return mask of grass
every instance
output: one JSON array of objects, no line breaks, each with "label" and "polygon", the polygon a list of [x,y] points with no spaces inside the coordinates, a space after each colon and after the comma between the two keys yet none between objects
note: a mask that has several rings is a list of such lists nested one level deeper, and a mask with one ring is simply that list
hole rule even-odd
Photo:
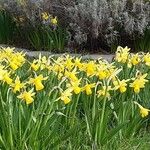
[{"label": "grass", "polygon": [[146,134],[142,135],[142,137],[140,137],[138,136],[133,138],[129,140],[125,140],[123,141],[118,145],[116,145],[118,150],[149,150],[150,144],[150,138],[149,140],[150,133],[144,133]]}]

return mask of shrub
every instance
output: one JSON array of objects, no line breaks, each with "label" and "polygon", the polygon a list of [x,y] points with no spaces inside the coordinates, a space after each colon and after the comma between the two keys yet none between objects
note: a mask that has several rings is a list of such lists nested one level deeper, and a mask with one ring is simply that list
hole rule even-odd
[{"label": "shrub", "polygon": [[[133,37],[134,36],[143,35],[143,34],[145,30],[150,24],[150,11],[149,13],[150,7],[150,3],[148,2],[142,1],[136,0],[138,1],[118,0],[111,0],[113,1],[107,0],[80,0],[82,1],[77,1],[74,5],[68,8],[67,9],[68,14],[70,21],[70,26],[72,30],[73,30],[75,34],[74,39],[77,43],[80,43],[80,41],[84,41],[88,38],[84,38],[80,35],[85,35],[89,38],[90,37],[98,39],[99,38],[105,39],[110,46],[114,41],[115,43],[117,39],[119,42],[121,37],[128,34],[128,38],[132,39]],[[123,40],[127,40],[124,37]]]}]

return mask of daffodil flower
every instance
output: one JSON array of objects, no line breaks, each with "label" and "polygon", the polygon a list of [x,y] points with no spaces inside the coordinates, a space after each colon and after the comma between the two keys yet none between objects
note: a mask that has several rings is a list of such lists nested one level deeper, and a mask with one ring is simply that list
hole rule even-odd
[{"label": "daffodil flower", "polygon": [[91,95],[92,93],[92,88],[96,87],[95,86],[95,83],[91,83],[93,84],[86,84],[82,89],[82,91],[85,91],[87,95]]},{"label": "daffodil flower", "polygon": [[150,66],[150,53],[148,53],[144,55],[143,58],[144,61],[147,66]]},{"label": "daffodil flower", "polygon": [[97,66],[95,62],[93,61],[91,61],[85,64],[84,65],[85,70],[84,70],[87,74],[87,76],[91,76],[95,75],[97,70]]},{"label": "daffodil flower", "polygon": [[65,76],[70,80],[73,82],[78,81],[78,79],[76,75],[77,74],[76,69],[76,67],[74,70],[70,71],[65,71]]},{"label": "daffodil flower", "polygon": [[148,115],[150,111],[149,109],[145,108],[135,101],[134,102],[137,106],[138,104],[139,110],[140,108],[140,113],[143,118],[147,116],[148,116]]},{"label": "daffodil flower", "polygon": [[97,74],[97,75],[101,81],[102,80],[105,79],[107,76],[107,71],[105,70],[99,70]]},{"label": "daffodil flower", "polygon": [[31,68],[35,71],[37,71],[40,67],[40,65],[37,60],[33,60],[33,62],[31,64]]},{"label": "daffodil flower", "polygon": [[55,17],[51,19],[52,26],[53,25],[57,25],[58,21],[56,15]]},{"label": "daffodil flower", "polygon": [[123,48],[120,46],[118,46],[116,53],[115,60],[119,62],[126,63],[126,62],[128,59],[130,48],[127,47]]},{"label": "daffodil flower", "polygon": [[10,64],[10,66],[14,71],[18,69],[20,67],[13,61],[11,61]]},{"label": "daffodil flower", "polygon": [[15,49],[15,47],[12,48],[8,47],[6,48],[2,48],[7,56],[11,56]]},{"label": "daffodil flower", "polygon": [[145,83],[149,81],[145,79],[147,75],[147,73],[143,75],[137,75],[136,79],[134,79],[134,81],[130,84],[130,88],[131,86],[133,88],[135,93],[139,93],[141,88],[144,88],[145,87]]},{"label": "daffodil flower", "polygon": [[76,58],[74,61],[75,66],[79,68],[80,70],[83,66],[83,64],[81,62],[81,58]]},{"label": "daffodil flower", "polygon": [[30,104],[34,101],[33,96],[36,94],[32,91],[34,91],[34,89],[31,89],[31,90],[27,92],[28,91],[25,91],[18,96],[16,96],[20,99],[24,100],[26,103],[26,104]]},{"label": "daffodil flower", "polygon": [[138,53],[137,54],[133,54],[131,58],[129,59],[131,59],[131,63],[134,65],[136,65],[141,61]]},{"label": "daffodil flower", "polygon": [[112,90],[111,86],[102,86],[102,89],[97,91],[98,97],[102,96],[106,96],[108,99],[110,96],[110,95],[109,91]]},{"label": "daffodil flower", "polygon": [[133,65],[134,66],[140,63],[141,61],[141,60],[138,53],[137,54],[133,54],[129,57],[127,65],[130,69],[132,66]]},{"label": "daffodil flower", "polygon": [[19,76],[17,76],[14,83],[11,84],[11,86],[13,87],[13,91],[15,94],[18,90],[19,93],[20,91],[24,86],[25,88],[25,83],[21,83]]},{"label": "daffodil flower", "polygon": [[42,13],[41,13],[43,21],[44,20],[48,20],[50,16],[49,13],[45,12],[44,12]]},{"label": "daffodil flower", "polygon": [[10,77],[10,72],[8,72],[8,71],[4,69],[4,66],[0,66],[0,81],[6,82],[6,83],[10,85],[12,82],[13,81]]},{"label": "daffodil flower", "polygon": [[79,85],[81,81],[81,79],[74,82],[72,81],[71,80],[70,84],[66,85],[69,87],[67,88],[72,88],[72,90],[73,90],[75,94],[79,94],[81,91],[81,87],[79,87]]},{"label": "daffodil flower", "polygon": [[74,64],[72,60],[73,58],[71,56],[67,55],[65,59],[65,61],[63,65],[68,69],[66,70],[71,70],[74,66]]},{"label": "daffodil flower", "polygon": [[73,89],[71,88],[66,89],[65,91],[61,92],[61,94],[60,99],[65,103],[63,104],[67,104],[71,101],[70,97],[72,96],[72,93]]},{"label": "daffodil flower", "polygon": [[5,72],[3,75],[3,81],[7,83],[9,86],[11,84],[13,80],[10,78],[10,72],[8,73],[9,72]]},{"label": "daffodil flower", "polygon": [[126,89],[127,83],[125,82],[127,82],[131,79],[124,80],[124,78],[121,82],[118,78],[117,80],[113,81],[114,87],[115,85],[114,90],[120,89],[118,90],[122,93],[124,93],[125,92],[127,88]]},{"label": "daffodil flower", "polygon": [[43,77],[43,75],[40,75],[34,78],[31,78],[29,81],[29,83],[34,84],[37,92],[38,91],[39,91],[43,89],[44,87],[44,85],[42,83],[43,80],[47,80],[49,78],[47,77]]},{"label": "daffodil flower", "polygon": [[7,70],[5,70],[3,65],[0,65],[0,81],[2,81],[4,77],[4,74],[8,73],[7,72]]}]

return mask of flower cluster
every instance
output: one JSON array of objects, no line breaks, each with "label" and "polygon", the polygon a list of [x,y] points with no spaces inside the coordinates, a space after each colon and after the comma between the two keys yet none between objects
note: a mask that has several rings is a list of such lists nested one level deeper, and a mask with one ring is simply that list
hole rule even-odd
[{"label": "flower cluster", "polygon": [[[15,48],[11,48],[1,48],[0,55],[0,82],[6,84],[11,88],[13,93],[16,94],[18,99],[24,100],[27,104],[31,104],[34,100],[37,94],[42,91],[46,91],[49,95],[49,85],[56,90],[59,89],[59,99],[65,103],[63,104],[67,104],[74,100],[72,95],[80,95],[84,94],[87,96],[93,95],[100,99],[106,98],[106,99],[110,100],[114,93],[122,94],[129,91],[136,95],[146,88],[146,85],[149,81],[147,77],[148,73],[145,72],[143,68],[149,67],[150,54],[131,54],[129,47],[121,48],[123,47],[118,47],[115,58],[115,62],[110,63],[103,59],[93,60],[88,61],[81,58],[76,58],[68,55],[64,55],[55,59],[52,57],[39,56],[39,58],[31,61],[27,60],[23,52],[15,52]],[[146,114],[142,106],[136,102],[140,109],[140,112],[143,117],[147,116],[149,111],[148,110]],[[128,73],[125,77],[124,72],[125,65],[128,70]],[[43,18],[48,19],[48,15],[44,14]]]},{"label": "flower cluster", "polygon": [[45,12],[44,11],[41,15],[43,22],[43,24],[51,25],[55,27],[57,26],[58,22],[58,20],[56,16],[54,17],[52,17],[49,13]]}]

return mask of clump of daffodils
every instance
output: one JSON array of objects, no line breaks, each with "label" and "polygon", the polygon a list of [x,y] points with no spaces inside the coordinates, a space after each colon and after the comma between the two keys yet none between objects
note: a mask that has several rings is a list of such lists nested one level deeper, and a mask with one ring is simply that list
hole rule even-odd
[{"label": "clump of daffodils", "polygon": [[47,12],[43,12],[42,14],[41,12],[41,17],[43,21],[43,24],[55,26],[57,26],[58,22],[58,20],[56,16],[55,17],[51,17],[53,16],[51,15]]},{"label": "clump of daffodils", "polygon": [[[139,54],[130,54],[130,48],[127,47],[123,48],[119,46],[116,51],[115,62],[110,63],[105,60],[101,59],[97,60],[84,60],[81,58],[73,57],[69,55],[63,55],[57,58],[43,56],[39,55],[39,58],[35,59],[31,61],[26,60],[25,53],[21,52],[16,52],[14,48],[0,48],[0,84],[6,84],[18,98],[29,104],[33,103],[38,92],[39,93],[46,92],[47,96],[50,93],[46,91],[51,91],[52,89],[57,87],[59,89],[59,93],[57,98],[61,100],[64,104],[68,104],[72,102],[74,95],[97,96],[97,97],[106,98],[110,100],[114,93],[124,94],[128,91],[138,94],[145,88],[145,84],[149,82],[148,77],[148,73],[144,72],[144,70],[139,71],[140,66],[145,67],[150,67],[150,53],[144,54],[145,53]],[[51,16],[47,13],[43,13],[42,18],[47,21]],[[122,64],[126,64],[128,72],[128,75],[125,75]],[[56,24],[56,18],[54,18],[53,23]],[[54,89],[54,93],[56,92]]]}]

